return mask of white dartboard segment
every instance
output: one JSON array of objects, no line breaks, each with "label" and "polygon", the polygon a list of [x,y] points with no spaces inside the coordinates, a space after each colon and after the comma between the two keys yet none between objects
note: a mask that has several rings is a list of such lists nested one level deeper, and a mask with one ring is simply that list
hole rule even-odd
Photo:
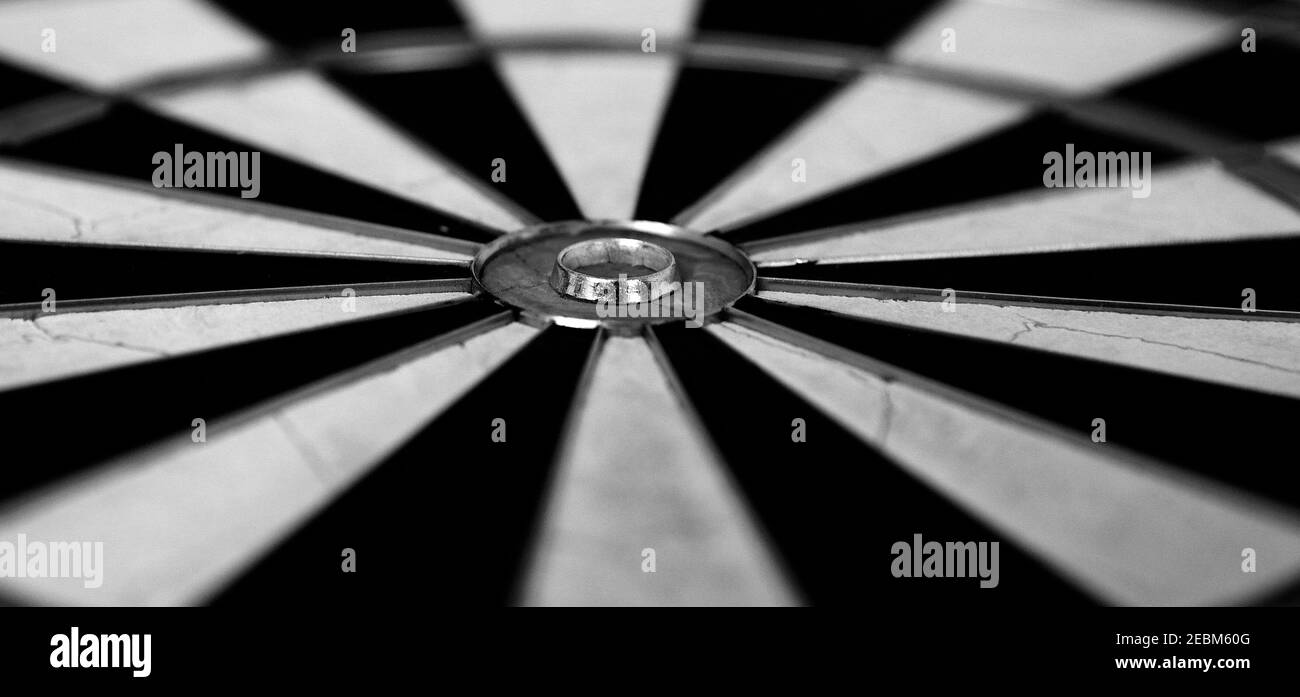
[{"label": "white dartboard segment", "polygon": [[359,319],[391,311],[470,297],[463,293],[434,293],[350,298],[351,313],[344,311],[343,298],[329,298],[89,312],[53,313],[33,319],[0,318],[0,390],[150,360],[301,330]]},{"label": "white dartboard segment", "polygon": [[1137,2],[1129,0],[950,0],[914,25],[889,52],[900,62],[978,76],[1000,78],[1074,94],[1090,94],[1151,73],[1234,41],[1242,26],[1231,18],[1186,4]]},{"label": "white dartboard segment", "polygon": [[8,579],[5,596],[39,604],[136,606],[200,604],[259,559],[265,553],[521,347],[537,331],[519,324],[511,324],[290,404],[226,432],[209,429],[205,444],[182,441],[106,464],[92,474],[52,488],[0,512],[0,536],[10,540],[19,531],[34,540],[102,541],[105,560],[101,587],[87,589],[82,579]]},{"label": "white dartboard segment", "polygon": [[572,192],[586,219],[632,219],[644,171],[679,68],[677,59],[656,54],[523,53],[514,51],[497,58],[498,70]]},{"label": "white dartboard segment", "polygon": [[[580,394],[558,465],[523,595],[524,604],[555,606],[592,605],[639,606],[791,605],[800,602],[777,564],[707,435],[684,407],[657,363],[645,339],[612,337],[606,341],[584,396]],[[653,573],[642,567],[653,561]]]},{"label": "white dartboard segment", "polygon": [[[1219,485],[1193,481],[1184,473],[1158,467],[1141,468],[1038,429],[1015,423],[900,382],[891,381],[731,323],[712,326],[710,331],[865,441],[894,459],[899,466],[1107,603],[1134,605],[1190,605],[1240,603],[1275,590],[1300,571],[1300,524]],[[1243,574],[1238,565],[1244,541],[1277,564],[1266,572]]]},{"label": "white dartboard segment", "polygon": [[868,73],[843,88],[833,99],[804,118],[792,131],[767,148],[681,217],[680,224],[702,231],[735,227],[757,217],[770,214],[960,146],[1023,119],[1031,110],[1024,105],[962,89],[884,73]]},{"label": "white dartboard segment", "polygon": [[[171,74],[254,62],[269,57],[272,48],[259,37],[202,0],[13,0],[0,3],[0,57],[68,82],[97,90],[112,91]],[[46,51],[42,41],[52,35],[54,51]]]},{"label": "white dartboard segment", "polygon": [[801,240],[764,244],[750,256],[757,263],[777,263],[803,259],[840,262],[930,256],[951,256],[1130,246],[1162,243],[1241,239],[1252,237],[1293,234],[1300,230],[1300,213],[1279,200],[1228,173],[1215,163],[1199,162],[1152,171],[1150,197],[1136,199],[1128,188],[1064,189],[1033,190],[959,206],[910,219],[845,226]]},{"label": "white dartboard segment", "polygon": [[252,210],[242,211],[223,205],[206,205],[134,186],[109,184],[106,180],[70,176],[67,171],[37,168],[0,159],[0,221],[0,238],[32,240],[154,245],[171,247],[349,253],[445,260],[468,260],[471,256],[463,251],[437,248],[440,242],[433,237],[418,244],[371,235],[362,235],[295,221],[288,217],[264,215]]},{"label": "white dartboard segment", "polygon": [[1217,319],[998,305],[962,302],[957,294],[957,311],[946,313],[938,302],[913,301],[784,292],[761,292],[759,297],[857,316],[1004,342],[1161,372],[1300,398],[1300,323],[1237,319]]},{"label": "white dartboard segment", "polygon": [[458,169],[314,72],[300,70],[148,96],[146,104],[168,116],[287,157],[325,171],[422,204],[458,215],[505,232],[525,225],[507,206],[483,191]]},{"label": "white dartboard segment", "polygon": [[627,36],[631,50],[640,50],[644,29],[653,29],[657,39],[684,37],[691,31],[700,0],[515,0],[456,0],[457,5],[477,35],[487,39],[516,35],[551,35],[598,34],[610,36]]}]

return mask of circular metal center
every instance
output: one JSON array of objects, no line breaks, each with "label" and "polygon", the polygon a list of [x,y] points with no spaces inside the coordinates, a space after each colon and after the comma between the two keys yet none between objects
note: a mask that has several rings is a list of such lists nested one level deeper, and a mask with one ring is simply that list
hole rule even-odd
[{"label": "circular metal center", "polygon": [[673,254],[662,246],[634,238],[614,237],[592,239],[569,245],[558,254],[550,278],[551,286],[564,295],[590,301],[606,301],[622,304],[647,302],[680,288],[680,277]]},{"label": "circular metal center", "polygon": [[540,327],[553,323],[571,327],[604,328],[621,333],[635,333],[645,324],[685,323],[689,327],[699,327],[754,288],[756,272],[749,259],[726,241],[672,225],[647,221],[578,221],[540,223],[498,238],[481,249],[471,264],[475,289],[516,310],[523,320]]}]

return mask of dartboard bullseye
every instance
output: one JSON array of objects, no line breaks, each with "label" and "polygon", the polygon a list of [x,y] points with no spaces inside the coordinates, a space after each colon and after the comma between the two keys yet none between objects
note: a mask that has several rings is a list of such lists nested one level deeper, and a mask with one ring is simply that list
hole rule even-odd
[{"label": "dartboard bullseye", "polygon": [[[619,332],[635,332],[644,324],[701,324],[753,290],[756,275],[754,266],[744,254],[726,242],[673,225],[646,221],[569,221],[536,225],[504,236],[482,248],[471,265],[476,284],[486,295],[520,311],[523,318],[542,324],[554,322],[563,326],[593,328],[601,325]],[[576,279],[573,270],[589,270]],[[558,272],[563,262],[572,269]]]},{"label": "dartboard bullseye", "polygon": [[674,256],[666,248],[650,242],[630,238],[606,237],[576,243],[558,252],[550,278],[551,285],[558,292],[570,297],[616,304],[638,304],[655,300],[668,293],[680,291],[681,281]]}]

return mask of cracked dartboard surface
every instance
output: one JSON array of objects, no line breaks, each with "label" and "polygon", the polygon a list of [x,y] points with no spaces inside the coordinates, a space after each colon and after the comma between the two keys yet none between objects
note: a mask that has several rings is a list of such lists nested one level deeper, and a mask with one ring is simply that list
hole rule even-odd
[{"label": "cracked dartboard surface", "polygon": [[[18,0],[0,3],[0,415],[7,448],[0,488],[0,539],[103,542],[103,576],[93,589],[80,578],[0,578],[4,604],[390,604],[425,596],[460,605],[823,604],[1234,604],[1295,602],[1300,574],[1300,489],[1294,443],[1300,420],[1300,117],[1289,89],[1300,63],[1300,16],[1294,5],[1113,1],[756,4],[720,0],[371,3]],[[611,318],[547,285],[557,252],[569,243],[624,238],[671,251],[683,283],[704,289],[696,315]],[[896,543],[997,542],[996,579],[900,577]],[[1059,154],[1125,155],[1129,178],[1103,181],[1066,162],[1054,180],[1049,163]]]}]

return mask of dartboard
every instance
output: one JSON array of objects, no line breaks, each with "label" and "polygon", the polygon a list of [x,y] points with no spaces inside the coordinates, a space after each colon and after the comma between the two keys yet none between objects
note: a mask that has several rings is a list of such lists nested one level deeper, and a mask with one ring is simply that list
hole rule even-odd
[{"label": "dartboard", "polygon": [[1204,605],[1294,603],[1300,572],[1300,489],[1294,444],[1300,421],[1300,124],[1291,90],[1300,61],[1300,22],[1293,4],[1095,0],[757,3],[725,0],[497,0],[291,3],[182,0],[16,0],[0,4],[0,539],[11,544],[0,592],[5,604],[258,606],[525,605]]}]

